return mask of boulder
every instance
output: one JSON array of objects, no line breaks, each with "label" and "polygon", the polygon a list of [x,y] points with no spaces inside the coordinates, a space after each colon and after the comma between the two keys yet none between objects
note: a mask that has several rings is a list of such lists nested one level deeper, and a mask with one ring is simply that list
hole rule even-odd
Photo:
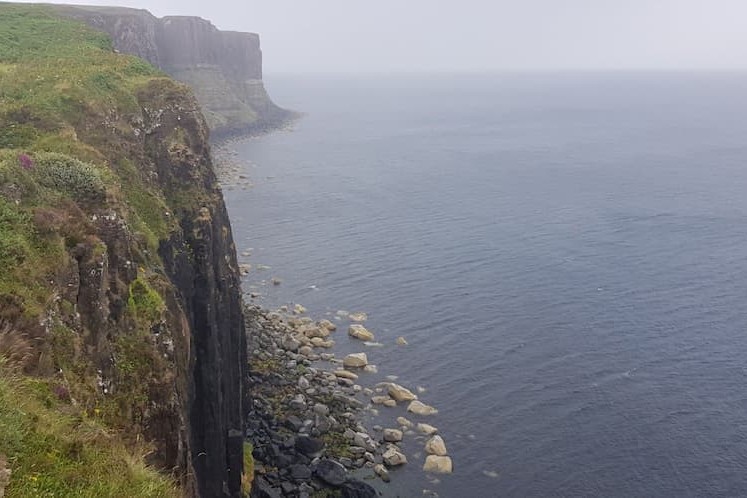
[{"label": "boulder", "polygon": [[395,429],[383,429],[383,440],[387,442],[398,442],[402,441],[403,437],[402,431]]},{"label": "boulder", "polygon": [[354,338],[359,339],[365,341],[373,341],[375,338],[374,334],[368,330],[363,326],[359,324],[350,324],[348,331],[348,335]]},{"label": "boulder", "polygon": [[318,321],[318,326],[327,330],[331,332],[336,330],[338,326],[329,320],[325,319]]},{"label": "boulder", "polygon": [[397,404],[395,400],[391,399],[388,399],[383,402],[383,406],[392,408],[397,406]]},{"label": "boulder", "polygon": [[311,457],[317,456],[317,454],[321,452],[324,447],[324,444],[321,440],[310,437],[304,436],[300,436],[296,439],[295,444],[296,450],[305,455]]},{"label": "boulder", "polygon": [[408,406],[407,411],[413,413],[417,415],[425,416],[430,415],[437,414],[438,410],[431,406],[423,403],[417,400],[411,402]]},{"label": "boulder", "polygon": [[371,402],[376,405],[382,404],[391,399],[387,396],[374,396],[371,398]]},{"label": "boulder", "polygon": [[345,378],[353,381],[358,379],[358,375],[352,372],[351,372],[344,370],[337,370],[333,372],[335,376],[342,378]]},{"label": "boulder", "polygon": [[413,423],[406,418],[401,416],[396,418],[396,420],[399,425],[403,427],[410,428],[413,426]]},{"label": "boulder", "polygon": [[315,468],[314,473],[319,479],[328,484],[336,487],[342,485],[347,479],[347,471],[343,465],[333,460],[321,460]]},{"label": "boulder", "polygon": [[293,480],[298,481],[302,481],[307,480],[311,478],[311,472],[310,468],[304,465],[296,464],[290,466],[289,470],[290,476]]},{"label": "boulder", "polygon": [[416,427],[417,431],[425,435],[432,435],[438,432],[437,428],[431,425],[423,423],[418,423]]},{"label": "boulder", "polygon": [[282,346],[284,350],[295,352],[299,349],[300,345],[300,342],[289,336],[284,339],[282,343]]},{"label": "boulder", "polygon": [[343,361],[343,366],[351,368],[360,368],[364,367],[368,364],[367,357],[365,353],[354,353],[346,356]]},{"label": "boulder", "polygon": [[400,385],[394,383],[390,383],[387,388],[389,394],[392,398],[398,402],[407,401],[412,401],[417,399],[417,396],[409,390]]},{"label": "boulder", "polygon": [[374,488],[366,483],[358,480],[348,480],[340,488],[342,498],[377,498],[378,494]]},{"label": "boulder", "polygon": [[407,459],[405,455],[395,448],[391,447],[382,455],[384,463],[389,467],[399,466],[407,463]]},{"label": "boulder", "polygon": [[425,449],[426,453],[430,455],[445,456],[447,455],[447,450],[444,441],[440,435],[435,435],[426,442]]},{"label": "boulder", "polygon": [[298,314],[302,314],[306,313],[307,309],[303,306],[301,304],[297,304],[294,306],[293,313]]},{"label": "boulder", "polygon": [[373,469],[376,474],[377,475],[385,482],[390,482],[391,479],[389,475],[388,471],[384,465],[380,464],[376,464]]},{"label": "boulder", "polygon": [[423,469],[426,472],[448,474],[452,473],[453,469],[452,461],[449,456],[427,455]]},{"label": "boulder", "polygon": [[408,343],[404,337],[398,337],[396,340],[396,344],[401,346],[408,345]]},{"label": "boulder", "polygon": [[368,451],[375,451],[378,445],[371,437],[371,436],[365,433],[357,432],[354,438],[354,445],[361,447]]}]

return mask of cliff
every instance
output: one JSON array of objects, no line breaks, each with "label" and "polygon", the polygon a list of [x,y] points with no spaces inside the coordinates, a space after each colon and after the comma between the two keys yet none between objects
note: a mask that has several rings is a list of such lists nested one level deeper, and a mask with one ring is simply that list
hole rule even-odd
[{"label": "cliff", "polygon": [[[107,36],[79,22],[58,17],[53,7],[0,4],[0,349],[0,472],[11,475],[5,496],[240,496],[243,467],[242,375],[246,352],[239,277],[230,225],[211,163],[207,124],[191,91],[136,57],[115,53]],[[160,63],[186,64],[210,57],[206,52],[183,60],[157,39],[173,40],[167,19],[147,25],[124,17],[120,25],[146,30],[146,35],[122,28],[120,41],[129,40]],[[256,43],[250,57],[259,57],[255,37],[228,35],[236,51],[244,53],[244,43]],[[190,31],[195,50],[205,32]],[[235,70],[234,77],[259,76],[256,72]],[[148,20],[147,13],[125,10],[128,15]],[[228,69],[219,71],[228,81]]]},{"label": "cliff", "polygon": [[267,94],[262,81],[262,56],[258,34],[220,31],[208,21],[197,17],[172,16],[158,19],[145,10],[111,7],[54,6],[62,14],[81,20],[111,36],[115,48],[121,52],[141,57],[179,81],[191,86],[200,103],[208,124],[215,138],[272,129],[285,123],[294,114],[275,105]]}]

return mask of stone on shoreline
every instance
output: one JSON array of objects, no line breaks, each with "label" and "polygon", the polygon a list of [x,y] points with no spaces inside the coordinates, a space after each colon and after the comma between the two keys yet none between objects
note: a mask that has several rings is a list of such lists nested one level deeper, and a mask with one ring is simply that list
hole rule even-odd
[{"label": "stone on shoreline", "polygon": [[435,435],[430,439],[426,442],[425,449],[426,453],[430,455],[445,456],[447,455],[447,450],[443,439],[440,435]]},{"label": "stone on shoreline", "polygon": [[387,387],[389,395],[397,402],[408,401],[412,401],[417,399],[417,396],[409,390],[402,386],[398,384],[394,383],[390,383]]},{"label": "stone on shoreline", "polygon": [[396,418],[396,420],[399,425],[403,427],[410,428],[413,426],[413,423],[406,418],[401,416]]},{"label": "stone on shoreline", "polygon": [[336,377],[345,378],[354,381],[358,379],[358,375],[352,372],[350,372],[346,370],[336,370],[333,372]]},{"label": "stone on shoreline", "polygon": [[390,479],[389,473],[385,466],[382,464],[376,464],[373,468],[375,474],[379,476],[384,482],[390,482],[391,478]]},{"label": "stone on shoreline", "polygon": [[365,367],[368,363],[367,357],[366,353],[354,353],[346,356],[343,361],[343,366],[351,368],[360,368]]},{"label": "stone on shoreline", "polygon": [[438,410],[431,406],[423,403],[417,400],[413,400],[408,406],[407,411],[413,413],[417,415],[425,416],[437,414]]},{"label": "stone on shoreline", "polygon": [[325,319],[318,321],[318,326],[321,328],[325,328],[331,332],[336,330],[338,326],[329,320]]},{"label": "stone on shoreline", "polygon": [[449,474],[453,472],[453,466],[451,458],[447,456],[429,455],[426,459],[423,468],[425,472]]},{"label": "stone on shoreline", "polygon": [[423,423],[418,423],[416,428],[418,432],[419,432],[425,435],[432,435],[438,432],[437,428],[431,425]]},{"label": "stone on shoreline", "polygon": [[314,470],[314,474],[321,480],[335,487],[340,486],[347,480],[347,471],[344,466],[337,462],[332,460],[321,460]]},{"label": "stone on shoreline", "polygon": [[362,312],[354,312],[348,314],[348,318],[353,321],[356,322],[362,322],[366,321],[368,317],[366,313]]},{"label": "stone on shoreline", "polygon": [[348,335],[354,338],[365,341],[373,341],[375,338],[373,333],[368,330],[363,326],[359,324],[350,324],[348,331]]},{"label": "stone on shoreline", "polygon": [[376,405],[384,404],[387,401],[391,399],[387,396],[374,396],[371,398],[371,402]]},{"label": "stone on shoreline", "polygon": [[402,431],[395,429],[383,429],[383,440],[387,442],[398,442],[402,441],[403,437]]},{"label": "stone on shoreline", "polygon": [[395,448],[391,446],[382,456],[384,462],[388,467],[392,467],[402,465],[407,463],[407,457]]}]

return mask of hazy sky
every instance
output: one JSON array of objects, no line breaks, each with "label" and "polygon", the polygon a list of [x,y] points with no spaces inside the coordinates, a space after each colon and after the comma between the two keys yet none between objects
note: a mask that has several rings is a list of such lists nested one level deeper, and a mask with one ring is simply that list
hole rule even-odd
[{"label": "hazy sky", "polygon": [[265,72],[462,71],[533,69],[617,69],[640,68],[682,69],[695,68],[724,69],[747,69],[747,0],[243,0],[93,0],[87,3],[102,5],[111,4],[145,8],[157,15],[198,15],[209,19],[220,28],[260,33],[265,57]]}]

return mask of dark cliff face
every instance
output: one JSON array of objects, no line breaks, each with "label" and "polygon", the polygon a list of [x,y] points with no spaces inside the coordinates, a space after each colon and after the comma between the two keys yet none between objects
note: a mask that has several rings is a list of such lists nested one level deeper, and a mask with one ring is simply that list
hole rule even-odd
[{"label": "dark cliff face", "polygon": [[[200,495],[204,497],[239,496],[243,461],[243,422],[241,406],[242,371],[246,361],[246,345],[241,302],[240,280],[228,215],[210,161],[207,129],[196,101],[184,98],[184,92],[170,85],[154,84],[139,96],[152,107],[145,114],[144,126],[155,131],[145,136],[145,151],[154,161],[160,185],[168,199],[172,199],[181,230],[173,233],[170,239],[162,242],[159,251],[168,275],[178,291],[192,334],[192,384],[189,413],[191,436],[191,461],[196,473]],[[173,130],[188,130],[178,141],[174,141]]]},{"label": "dark cliff face", "polygon": [[262,56],[258,34],[220,31],[208,21],[197,17],[177,16],[157,18],[144,10],[110,7],[54,6],[61,14],[81,20],[111,36],[115,48],[121,52],[141,57],[176,79],[190,86],[197,97],[214,138],[272,129],[287,121],[294,114],[275,105],[267,93],[262,82]]}]

